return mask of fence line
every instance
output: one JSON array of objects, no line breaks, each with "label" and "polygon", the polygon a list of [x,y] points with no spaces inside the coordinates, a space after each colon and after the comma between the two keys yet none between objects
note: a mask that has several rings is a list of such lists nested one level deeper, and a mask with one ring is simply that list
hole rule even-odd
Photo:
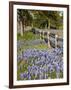
[{"label": "fence line", "polygon": [[[48,44],[49,49],[51,47],[50,40],[50,36],[54,38],[55,42],[55,48],[58,47],[58,39],[59,41],[63,41],[63,39],[62,38],[58,38],[60,37],[56,34],[53,34],[48,31],[44,31],[40,30],[37,31],[36,29],[36,32],[38,32],[40,36],[41,37],[39,38],[44,40],[45,36],[46,36],[47,36]],[[46,32],[46,35],[45,34]]]}]

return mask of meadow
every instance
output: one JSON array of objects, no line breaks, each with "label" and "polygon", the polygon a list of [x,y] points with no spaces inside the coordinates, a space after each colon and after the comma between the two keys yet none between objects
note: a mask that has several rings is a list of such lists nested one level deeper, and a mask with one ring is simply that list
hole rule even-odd
[{"label": "meadow", "polygon": [[46,41],[42,39],[41,40],[39,34],[35,34],[31,31],[30,30],[26,32],[25,31],[22,37],[20,34],[17,34],[17,80],[33,80],[46,79],[50,79],[63,78],[63,48],[57,48],[59,47],[53,48],[51,47],[50,49],[48,46],[48,42],[44,42]]}]

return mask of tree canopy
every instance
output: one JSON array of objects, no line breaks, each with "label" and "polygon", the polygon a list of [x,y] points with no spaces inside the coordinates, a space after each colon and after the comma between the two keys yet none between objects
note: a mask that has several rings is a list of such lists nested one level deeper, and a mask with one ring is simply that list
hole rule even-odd
[{"label": "tree canopy", "polygon": [[22,9],[18,9],[17,12],[17,21],[22,22],[22,25],[21,26],[23,27],[23,31],[24,31],[24,27],[29,26],[39,28],[53,29],[63,29],[63,12],[61,11],[52,11],[38,10],[32,10]]}]

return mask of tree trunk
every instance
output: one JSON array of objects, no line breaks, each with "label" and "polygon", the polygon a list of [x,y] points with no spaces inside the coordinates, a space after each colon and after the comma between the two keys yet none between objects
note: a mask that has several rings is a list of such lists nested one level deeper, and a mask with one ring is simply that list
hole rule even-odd
[{"label": "tree trunk", "polygon": [[50,29],[50,18],[48,21],[48,29]]},{"label": "tree trunk", "polygon": [[34,27],[34,21],[32,21],[31,26],[33,29]]},{"label": "tree trunk", "polygon": [[20,24],[21,28],[20,26],[21,31],[20,32],[21,36],[23,36],[23,24],[21,20],[20,22]]},{"label": "tree trunk", "polygon": [[22,21],[23,25],[23,34],[25,31],[25,20]]},{"label": "tree trunk", "polygon": [[32,26],[33,29],[33,22],[31,26]]},{"label": "tree trunk", "polygon": [[47,31],[47,24],[46,22],[45,28]]}]

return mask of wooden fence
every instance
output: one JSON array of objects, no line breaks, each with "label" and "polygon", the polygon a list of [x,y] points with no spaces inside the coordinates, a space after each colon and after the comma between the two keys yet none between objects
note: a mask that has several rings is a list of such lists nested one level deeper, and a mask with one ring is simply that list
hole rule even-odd
[{"label": "wooden fence", "polygon": [[[49,48],[52,47],[56,47],[54,48],[59,47],[63,47],[63,43],[63,39],[61,38],[56,34],[54,34],[48,31],[36,30],[36,33],[40,35],[40,39],[45,40],[46,39],[48,43],[47,43]],[[59,42],[62,43],[60,46],[59,43]],[[53,38],[52,40],[50,39]]]}]

